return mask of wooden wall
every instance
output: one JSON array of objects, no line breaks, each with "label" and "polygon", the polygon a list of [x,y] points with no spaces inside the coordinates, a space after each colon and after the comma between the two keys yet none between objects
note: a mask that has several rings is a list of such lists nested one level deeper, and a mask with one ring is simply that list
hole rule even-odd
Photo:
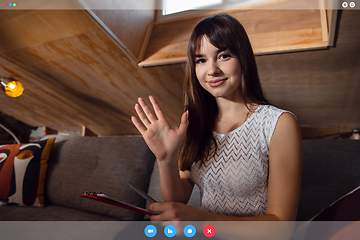
[{"label": "wooden wall", "polygon": [[[342,11],[338,17],[338,21],[337,32],[335,40],[335,46],[325,50],[269,55],[256,57],[259,68],[259,72],[263,87],[268,98],[272,103],[281,107],[292,111],[297,115],[299,122],[304,128],[307,135],[312,136],[317,132],[321,134],[335,133],[341,131],[348,131],[356,127],[360,127],[360,99],[359,95],[360,87],[360,31],[356,30],[360,28],[360,11]],[[306,128],[312,129],[315,133],[309,133]]]},{"label": "wooden wall", "polygon": [[[22,97],[14,99],[0,94],[0,111],[33,126],[46,126],[60,131],[69,128],[84,126],[97,135],[136,134],[137,130],[132,125],[130,117],[135,114],[134,106],[139,96],[145,98],[150,94],[157,97],[172,125],[178,125],[182,110],[182,83],[184,75],[184,63],[144,68],[137,67],[127,53],[138,59],[140,52],[139,46],[145,35],[146,30],[153,17],[152,13],[118,11],[114,12],[94,11],[128,49],[124,49],[85,11],[78,10],[66,11],[43,11],[0,11],[0,75],[15,78],[21,81],[26,89]],[[315,129],[324,128],[336,131],[360,126],[360,99],[358,95],[360,88],[360,31],[360,11],[342,11],[338,18],[337,34],[334,47],[324,50],[266,55],[256,57],[263,88],[268,99],[277,106],[294,112],[297,116],[300,124]]]}]

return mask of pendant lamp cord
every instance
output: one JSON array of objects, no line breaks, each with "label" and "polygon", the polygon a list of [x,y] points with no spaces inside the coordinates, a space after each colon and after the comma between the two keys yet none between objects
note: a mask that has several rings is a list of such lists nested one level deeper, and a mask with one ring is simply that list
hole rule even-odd
[{"label": "pendant lamp cord", "polygon": [[11,131],[1,124],[0,125],[1,127],[13,137],[18,144],[20,144],[20,141],[19,140]]}]

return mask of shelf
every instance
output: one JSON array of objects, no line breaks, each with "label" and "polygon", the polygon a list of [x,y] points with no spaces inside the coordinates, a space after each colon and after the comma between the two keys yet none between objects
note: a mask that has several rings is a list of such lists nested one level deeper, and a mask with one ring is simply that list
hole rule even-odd
[{"label": "shelf", "polygon": [[[329,34],[329,29],[336,29],[330,26],[336,24],[336,21],[330,21],[330,17],[337,16],[331,12],[327,14],[326,10],[290,10],[233,10],[229,11],[222,11],[236,18],[242,23],[247,32],[251,42],[255,55],[274,54],[279,53],[320,49],[326,49],[329,45],[329,36],[334,37],[334,34]],[[153,23],[149,28],[147,35],[145,39],[141,56],[141,60],[138,65],[143,67],[163,65],[186,62],[186,54],[188,42],[193,28],[205,15],[195,16]],[[208,15],[215,14],[214,12]]]}]

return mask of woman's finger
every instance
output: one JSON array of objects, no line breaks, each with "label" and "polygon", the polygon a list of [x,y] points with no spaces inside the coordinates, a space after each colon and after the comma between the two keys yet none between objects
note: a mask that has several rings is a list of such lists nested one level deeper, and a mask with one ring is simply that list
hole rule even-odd
[{"label": "woman's finger", "polygon": [[182,211],[181,209],[183,206],[183,204],[171,202],[157,202],[149,205],[149,210],[156,212],[161,212],[161,213],[157,215],[153,215],[150,217],[152,221],[170,221],[179,220],[183,217],[181,215]]},{"label": "woman's finger", "polygon": [[183,114],[181,118],[181,122],[179,127],[177,131],[178,135],[182,135],[181,136],[185,134],[189,124],[188,117],[188,110],[184,113]]},{"label": "woman's finger", "polygon": [[139,98],[138,101],[143,110],[144,111],[147,118],[150,122],[153,122],[157,120],[153,113],[149,107],[146,103],[142,98]]},{"label": "woman's finger", "polygon": [[149,218],[153,221],[161,221],[163,218],[164,217],[162,211],[163,213],[164,207],[163,205],[166,203],[158,202],[153,203],[149,204],[148,209],[151,211],[155,212],[159,212],[161,214],[153,215]]},{"label": "woman's finger", "polygon": [[168,210],[169,207],[167,203],[165,202],[158,202],[154,203],[151,203],[148,208],[151,211],[160,213],[161,214],[153,215],[150,217],[151,221],[160,221],[169,220],[168,212],[165,210]]},{"label": "woman's finger", "polygon": [[145,126],[147,129],[148,127],[151,123],[144,112],[143,111],[139,104],[136,104],[135,106],[135,110],[139,117],[139,118]]},{"label": "woman's finger", "polygon": [[156,115],[158,119],[166,120],[165,115],[164,115],[162,110],[159,104],[155,98],[156,97],[150,96],[149,95],[150,102],[151,102],[154,109]]},{"label": "woman's finger", "polygon": [[158,215],[154,215],[150,216],[150,220],[153,221],[162,221],[163,220],[163,216],[162,215],[164,214],[160,214]]},{"label": "woman's finger", "polygon": [[166,210],[166,202],[155,202],[150,204],[149,203],[148,209],[151,211],[158,212],[162,212],[165,208]]},{"label": "woman's finger", "polygon": [[132,116],[131,119],[131,120],[140,133],[140,134],[144,135],[143,134],[146,130],[146,128],[138,121],[136,117]]}]

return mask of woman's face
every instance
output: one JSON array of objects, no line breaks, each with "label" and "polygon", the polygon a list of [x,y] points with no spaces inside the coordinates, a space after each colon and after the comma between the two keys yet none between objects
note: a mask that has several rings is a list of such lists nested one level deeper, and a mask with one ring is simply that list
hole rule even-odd
[{"label": "woman's face", "polygon": [[242,78],[241,75],[240,63],[237,57],[227,49],[219,49],[213,45],[203,36],[201,43],[201,45],[195,56],[195,72],[201,86],[216,98],[225,98],[231,100],[241,99],[241,94],[239,87]]}]

